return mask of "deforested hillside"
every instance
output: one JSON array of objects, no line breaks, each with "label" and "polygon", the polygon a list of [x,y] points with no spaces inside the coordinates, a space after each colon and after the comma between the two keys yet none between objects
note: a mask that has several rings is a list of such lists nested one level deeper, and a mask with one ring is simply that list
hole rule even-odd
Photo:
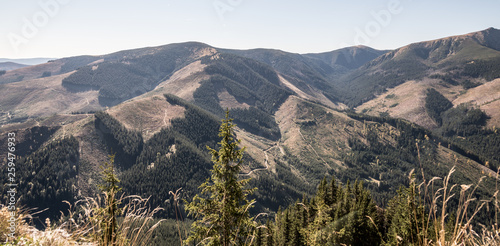
[{"label": "deforested hillside", "polygon": [[138,96],[152,90],[163,81],[169,78],[175,71],[192,62],[201,56],[206,52],[211,53],[207,45],[195,43],[187,43],[189,44],[168,45],[163,47],[135,50],[124,52],[120,52],[104,56],[102,61],[79,68],[76,72],[63,80],[63,86],[70,90],[78,91],[93,90],[99,90],[99,104],[107,106],[112,106],[131,98]]},{"label": "deforested hillside", "polygon": [[[206,149],[219,147],[221,120],[228,114],[234,124],[232,136],[244,150],[238,175],[239,179],[251,178],[247,184],[258,189],[248,198],[256,200],[248,212],[253,216],[268,214],[270,231],[261,239],[276,242],[295,241],[301,246],[313,233],[331,230],[350,232],[358,225],[375,240],[398,240],[391,232],[405,228],[392,219],[401,219],[408,192],[422,182],[443,185],[442,179],[452,170],[448,186],[466,190],[481,181],[472,197],[478,201],[490,200],[496,192],[497,173],[500,166],[499,106],[498,29],[488,29],[479,32],[409,45],[392,51],[380,51],[361,46],[315,54],[296,54],[270,49],[230,50],[193,42],[121,51],[101,56],[82,56],[59,59],[43,64],[8,71],[0,76],[0,89],[6,93],[0,100],[0,143],[5,147],[12,141],[7,133],[15,134],[16,165],[22,204],[45,211],[37,215],[40,222],[57,220],[62,213],[67,217],[69,206],[82,199],[95,198],[102,193],[102,172],[112,163],[108,176],[119,180],[119,195],[148,198],[148,206],[163,208],[155,212],[155,220],[186,218],[185,202],[200,194],[200,185],[213,176],[211,152]],[[358,232],[324,240],[334,243],[357,242]],[[477,213],[479,223],[491,225],[493,217],[487,212]],[[10,161],[6,148],[0,150],[0,158]],[[453,197],[448,201],[452,207],[461,202]],[[266,218],[255,222],[263,225]],[[371,223],[366,216],[373,216]]]},{"label": "deforested hillside", "polygon": [[347,95],[343,100],[350,106],[357,106],[384,92],[389,88],[395,87],[409,81],[423,81],[427,78],[441,81],[449,86],[460,86],[467,89],[492,80],[500,76],[498,68],[500,53],[498,49],[498,42],[499,30],[491,28],[486,30],[459,36],[450,37],[436,40],[411,44],[387,53],[362,66],[356,71],[347,75],[341,80],[340,87],[347,91],[353,91],[357,93]]}]

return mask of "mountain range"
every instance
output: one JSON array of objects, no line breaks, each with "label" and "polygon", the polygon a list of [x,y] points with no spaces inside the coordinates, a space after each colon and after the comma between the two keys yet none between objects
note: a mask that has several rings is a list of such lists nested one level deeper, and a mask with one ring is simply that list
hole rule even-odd
[{"label": "mountain range", "polygon": [[28,66],[29,65],[22,64],[11,62],[0,62],[0,70],[9,71],[7,70],[12,70]]},{"label": "mountain range", "polygon": [[0,58],[0,62],[10,62],[27,65],[36,65],[40,64],[45,63],[51,60],[55,60],[57,58],[20,58],[16,59],[4,58]]},{"label": "mountain range", "polygon": [[[123,51],[99,56],[81,56],[50,60],[46,63],[6,71],[0,77],[0,89],[3,93],[0,103],[0,142],[6,147],[7,132],[16,132],[18,160],[31,170],[19,171],[23,183],[19,187],[25,194],[21,201],[27,205],[48,206],[55,215],[64,207],[61,201],[95,194],[99,168],[109,154],[116,153],[116,162],[125,192],[151,197],[154,205],[171,206],[163,202],[170,197],[169,192],[182,187],[184,197],[194,196],[198,187],[208,176],[210,158],[205,146],[216,147],[218,126],[226,108],[237,125],[236,136],[246,148],[242,175],[252,177],[252,184],[258,187],[256,211],[273,211],[313,192],[323,176],[334,176],[343,183],[349,180],[363,180],[381,207],[395,194],[397,187],[408,183],[407,175],[413,169],[418,169],[430,176],[442,176],[453,166],[457,166],[457,182],[476,182],[481,176],[488,175],[480,192],[488,194],[496,181],[492,178],[500,165],[500,135],[497,131],[500,122],[500,30],[491,28],[479,32],[412,44],[393,50],[378,50],[363,46],[350,47],[323,53],[301,54],[269,49],[235,50],[219,48],[196,42],[181,43]],[[0,151],[0,157],[5,158],[7,152]],[[173,216],[167,209],[164,216]],[[68,182],[47,181],[63,179]]]}]

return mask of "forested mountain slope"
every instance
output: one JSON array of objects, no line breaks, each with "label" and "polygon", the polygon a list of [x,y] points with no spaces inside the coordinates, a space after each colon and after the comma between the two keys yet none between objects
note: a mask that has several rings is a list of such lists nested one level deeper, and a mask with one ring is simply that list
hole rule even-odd
[{"label": "forested mountain slope", "polygon": [[[58,211],[65,208],[62,200],[75,201],[82,197],[95,195],[99,169],[110,154],[116,154],[116,165],[124,193],[150,197],[152,205],[166,207],[160,216],[175,217],[169,192],[182,188],[182,198],[190,198],[198,192],[198,186],[209,176],[210,158],[205,146],[216,147],[220,122],[226,108],[237,125],[236,136],[246,148],[241,177],[252,177],[251,185],[258,188],[254,212],[264,211],[273,213],[303,197],[311,196],[324,177],[334,177],[340,182],[362,180],[370,191],[376,204],[383,208],[394,195],[400,185],[409,185],[407,176],[412,169],[420,179],[423,171],[427,177],[442,176],[453,166],[458,167],[453,182],[459,184],[474,183],[486,175],[478,195],[490,195],[495,185],[494,175],[500,165],[500,134],[497,130],[499,119],[498,38],[498,30],[490,29],[476,33],[409,45],[393,51],[379,51],[366,47],[354,47],[318,54],[293,54],[277,50],[226,50],[195,42],[123,51],[106,55],[65,58],[34,66],[9,71],[0,77],[2,91],[8,92],[8,96],[1,98],[0,127],[0,143],[6,147],[7,132],[16,132],[18,162],[25,170],[19,171],[20,189],[27,194],[20,201],[30,206],[41,200],[40,208],[49,208],[49,212],[41,216],[56,216]],[[6,151],[1,149],[0,158],[6,158]]]}]

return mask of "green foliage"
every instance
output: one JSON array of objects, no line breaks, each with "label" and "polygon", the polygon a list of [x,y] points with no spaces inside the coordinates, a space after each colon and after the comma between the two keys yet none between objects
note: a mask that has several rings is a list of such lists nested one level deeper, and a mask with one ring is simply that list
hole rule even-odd
[{"label": "green foliage", "polygon": [[[370,62],[359,69],[347,75],[340,80],[337,87],[340,91],[339,96],[342,102],[351,107],[357,106],[373,98],[375,94],[385,92],[386,88],[391,88],[401,84],[409,80],[415,80],[420,79],[425,75],[425,71],[429,68],[427,66],[417,59],[407,59],[399,60],[390,59],[381,63],[380,69],[371,73],[372,66],[378,65],[378,63]],[[372,69],[378,68],[377,66]]]},{"label": "green foliage", "polygon": [[500,157],[496,154],[500,152],[500,137],[497,131],[488,130],[484,129],[489,118],[483,111],[468,104],[462,104],[449,109],[441,114],[442,120],[442,126],[434,131],[445,138],[439,141],[454,151],[484,165],[488,164],[488,168],[496,171],[500,165]]},{"label": "green foliage", "polygon": [[[424,166],[425,172],[435,176],[443,175],[447,170],[435,167],[434,162],[437,157],[436,154],[437,142],[441,140],[432,134],[432,132],[412,123],[401,119],[385,118],[349,113],[348,115],[352,118],[366,123],[366,137],[367,143],[364,143],[356,137],[352,137],[347,141],[352,151],[342,154],[342,160],[349,168],[338,173],[338,179],[344,183],[348,180],[362,179],[372,181],[375,179],[381,182],[367,182],[366,187],[370,190],[373,197],[377,204],[384,205],[397,193],[397,187],[408,182],[407,173],[420,163]],[[385,123],[390,125],[397,134],[379,131]],[[396,144],[387,144],[385,137],[390,138],[394,138]],[[421,146],[420,152],[421,160],[418,159],[419,151],[417,147],[417,143]]]},{"label": "green foliage", "polygon": [[309,91],[311,86],[319,89],[323,91],[325,96],[334,101],[338,101],[338,92],[334,87],[329,79],[332,78],[337,78],[346,72],[347,68],[337,66],[333,67],[318,59],[312,55],[302,55],[289,53],[277,50],[256,49],[244,51],[238,50],[231,50],[226,52],[228,52],[253,59],[266,64],[270,66],[280,73],[283,77],[303,91]]},{"label": "green foliage", "polygon": [[100,245],[113,245],[116,243],[118,235],[117,228],[117,217],[121,215],[121,210],[117,207],[121,204],[116,197],[117,193],[121,191],[121,188],[117,184],[121,181],[116,176],[114,169],[114,155],[109,155],[109,162],[106,162],[101,168],[102,182],[104,183],[98,185],[99,189],[105,195],[104,206],[102,207],[95,208],[95,215],[94,219],[98,219],[99,230],[101,234],[99,238]]},{"label": "green foliage", "polygon": [[[148,246],[181,246],[180,236],[178,230],[178,223],[181,223],[180,227],[183,230],[189,228],[191,225],[192,221],[188,220],[184,221],[178,221],[171,219],[166,219],[161,222],[152,233],[150,242],[149,242]],[[160,220],[156,220],[150,224],[158,222]],[[185,236],[181,231],[181,236]]]},{"label": "green foliage", "polygon": [[[230,78],[237,81],[245,80],[248,81],[252,81],[252,83],[260,83],[264,80],[273,84],[279,85],[279,79],[275,71],[270,67],[265,64],[252,59],[247,58],[227,53],[222,53],[221,56],[211,65],[223,65],[221,66],[211,66],[205,70],[210,74],[219,74],[226,75]],[[240,74],[235,71],[245,71],[248,71]]]},{"label": "green foliage", "polygon": [[107,113],[103,111],[95,112],[95,127],[102,133],[111,153],[114,151],[118,154],[118,162],[123,168],[128,168],[134,164],[135,160],[143,148],[143,141],[142,136],[139,132],[126,129],[122,124]]},{"label": "green foliage", "polygon": [[455,74],[447,73],[445,74],[434,74],[428,77],[434,79],[439,79],[451,85],[458,85],[459,83],[457,82],[455,77],[458,77],[453,75]]},{"label": "green foliage", "polygon": [[449,139],[449,144],[451,149],[480,163],[485,165],[496,172],[500,166],[500,158],[498,154],[500,151],[500,135],[496,129],[488,130],[484,128],[489,117],[481,110],[465,104],[461,104],[455,108],[450,109],[443,114],[443,126],[436,131]]},{"label": "green foliage", "polygon": [[219,150],[209,148],[212,155],[212,161],[214,164],[211,178],[206,180],[200,187],[201,191],[201,195],[196,195],[191,203],[187,204],[187,210],[196,220],[192,225],[191,234],[187,240],[187,243],[200,243],[204,245],[240,245],[248,243],[248,239],[253,233],[255,228],[248,211],[254,201],[248,201],[247,196],[252,193],[254,189],[245,189],[244,186],[249,183],[249,179],[238,180],[238,175],[241,168],[241,161],[244,149],[238,149],[239,141],[233,139],[233,129],[232,119],[229,119],[229,112],[226,112],[226,117],[221,125],[219,135],[222,139],[219,143]]},{"label": "green foliage", "polygon": [[166,97],[167,102],[173,105],[178,105],[183,107],[187,107],[191,104],[181,98],[176,96],[172,94],[164,94],[165,99]]},{"label": "green foliage", "polygon": [[47,71],[43,72],[41,76],[42,78],[46,77],[50,77],[52,75],[50,71]]},{"label": "green foliage", "polygon": [[[23,137],[22,136],[23,141],[19,142],[16,146],[16,152],[21,153],[25,157],[31,154],[40,148],[43,144],[47,142],[60,127],[35,126],[26,130]],[[18,132],[15,134],[19,136],[20,132]]]},{"label": "green foliage", "polygon": [[468,77],[464,77],[460,75],[460,74],[461,73],[456,70],[455,71],[444,74],[434,74],[428,77],[435,79],[439,79],[448,84],[453,85],[462,85],[463,88],[467,90],[478,86],[482,84],[481,83],[473,82],[469,79],[464,79]]},{"label": "green foliage", "polygon": [[390,200],[386,213],[387,220],[389,225],[384,245],[421,245],[419,240],[422,234],[423,226],[422,222],[425,223],[426,217],[422,200],[416,189],[416,185],[413,178],[413,180],[407,188],[401,186],[398,191],[397,195]]},{"label": "green foliage", "polygon": [[219,103],[219,99],[217,95],[217,91],[216,91],[214,82],[216,83],[217,80],[224,77],[212,76],[210,79],[203,81],[193,94],[194,99],[194,103],[200,107],[216,115],[220,115],[225,111],[221,107]]},{"label": "green foliage", "polygon": [[[266,65],[257,62],[249,59],[229,54],[223,53],[220,58],[210,61],[205,69],[206,72],[212,76],[210,81],[213,83],[214,89],[225,87],[231,95],[241,102],[245,102],[262,110],[268,113],[273,113],[285,101],[288,96],[292,94],[289,90],[284,89],[279,86],[279,80],[276,73]],[[204,106],[199,104],[199,106]]]},{"label": "green foliage", "polygon": [[[366,185],[371,190],[373,198],[380,204],[385,205],[396,193],[395,188],[403,184],[407,184],[406,174],[419,165],[427,177],[443,177],[448,170],[440,162],[436,163],[439,159],[438,150],[438,145],[444,146],[463,156],[484,164],[488,161],[488,167],[496,171],[498,166],[498,155],[500,139],[497,133],[482,130],[476,135],[472,135],[465,138],[446,138],[401,119],[381,118],[363,115],[349,114],[350,117],[360,120],[372,121],[389,124],[397,129],[400,135],[396,137],[397,146],[383,145],[380,139],[369,137],[369,132],[367,139],[369,144],[365,144],[359,141],[351,140],[349,144],[353,150],[343,160],[350,168],[338,174],[340,180],[360,178],[367,179],[378,176],[382,182],[377,185],[371,182]],[[484,197],[488,197],[494,189],[494,184],[484,182],[477,193]],[[453,179],[454,184],[468,184],[478,181],[469,179],[462,174],[457,175]],[[483,211],[477,216],[480,223],[490,223],[491,216]],[[423,180],[422,174],[418,172],[416,176],[417,180]],[[452,203],[458,203],[457,198],[451,198]],[[457,161],[452,159],[448,162]]]},{"label": "green foliage", "polygon": [[[79,143],[73,136],[53,141],[29,155],[16,160],[16,179],[19,185],[17,188],[17,193],[22,195],[17,203],[30,208],[37,208],[40,210],[49,209],[39,215],[39,222],[45,221],[45,218],[56,219],[61,215],[61,211],[66,212],[69,208],[63,201],[74,202],[77,195],[77,176],[79,169]],[[4,201],[8,200],[7,193],[8,186],[2,185],[0,188]],[[7,178],[7,168],[4,168],[4,174]]]},{"label": "green foliage", "polygon": [[489,81],[500,77],[500,71],[498,67],[500,63],[500,57],[495,58],[480,60],[476,60],[468,63],[464,66],[463,71],[459,75],[466,77],[479,78],[483,78]]},{"label": "green foliage", "polygon": [[150,201],[153,206],[161,206],[166,209],[159,215],[170,218],[175,218],[173,203],[166,202],[170,196],[169,191],[175,190],[181,186],[183,189],[183,196],[191,197],[196,193],[196,189],[202,181],[207,178],[210,165],[209,158],[181,135],[170,129],[165,129],[150,139],[145,145],[143,153],[138,157],[136,165],[121,174],[122,186],[125,192],[129,194],[137,194],[147,198],[151,196]]},{"label": "green foliage", "polygon": [[[294,187],[298,192],[303,193],[310,194],[314,192],[315,187],[320,181],[319,177],[329,171],[325,167],[324,165],[312,165],[306,161],[302,161],[295,156],[289,153],[288,149],[284,148],[286,154],[283,158],[283,160],[276,160],[277,177],[289,186]],[[297,177],[293,172],[290,166],[291,166],[299,170],[304,176],[307,182],[297,178]],[[286,165],[287,162],[290,165]],[[294,201],[290,201],[289,203]]]},{"label": "green foliage", "polygon": [[64,79],[62,83],[67,89],[77,90],[78,88],[99,89],[99,101],[101,105],[107,105],[111,106],[117,102],[128,99],[146,92],[156,81],[152,80],[152,78],[144,79],[143,74],[139,71],[135,71],[133,67],[123,63],[104,63],[98,65],[98,70],[91,66],[82,67],[72,74]]},{"label": "green foliage", "polygon": [[351,245],[380,245],[382,238],[378,230],[382,225],[383,218],[379,216],[375,204],[372,199],[369,192],[363,188],[362,183],[356,181],[352,186],[348,183],[343,186],[338,183],[334,179],[329,183],[323,178],[313,199],[298,201],[291,205],[284,211],[278,211],[274,225],[268,227],[273,229],[273,234],[267,234],[267,242],[274,241],[272,245],[338,245],[342,244]]},{"label": "green foliage", "polygon": [[447,110],[453,107],[453,104],[446,98],[440,93],[433,88],[429,88],[431,89],[428,89],[425,101],[425,107],[428,114],[438,125],[442,125],[442,119],[441,114]]},{"label": "green foliage", "polygon": [[471,82],[470,80],[464,80],[462,83],[463,88],[467,90],[468,89],[470,89],[478,86],[482,84],[480,83]]},{"label": "green foliage", "polygon": [[4,75],[6,72],[6,70],[0,70],[0,76]]},{"label": "green foliage", "polygon": [[465,137],[476,134],[480,132],[484,125],[485,127],[488,117],[481,109],[472,108],[464,104],[462,104],[454,108],[450,109],[443,114],[443,122],[442,126],[440,130],[444,136],[450,137],[455,135]]},{"label": "green foliage", "polygon": [[465,155],[469,154],[469,156],[473,154],[478,157],[473,159],[485,165],[489,168],[496,172],[500,166],[500,155],[497,154],[500,153],[500,133],[497,131],[493,131],[481,130],[480,132],[474,135],[471,135],[466,138],[459,138],[455,137],[453,140],[454,143],[462,148]]},{"label": "green foliage", "polygon": [[210,157],[203,149],[207,146],[215,147],[218,140],[218,130],[220,126],[219,120],[196,106],[172,95],[165,95],[166,99],[171,103],[185,107],[184,118],[172,119],[170,127],[163,129],[145,142],[141,152],[138,156],[134,165],[129,169],[124,171],[120,176],[123,189],[128,194],[137,194],[143,197],[150,197],[151,206],[160,206],[166,208],[159,215],[170,218],[175,218],[174,207],[169,198],[169,192],[183,187],[182,197],[193,197],[197,192],[198,186],[209,176],[210,162]]},{"label": "green foliage", "polygon": [[276,173],[266,172],[260,172],[258,178],[252,179],[250,181],[249,186],[258,188],[258,190],[251,196],[256,200],[255,207],[251,212],[260,212],[267,211],[272,212],[277,211],[280,206],[293,203],[295,200],[300,198],[304,195],[311,194],[314,190],[309,183],[306,183],[299,179],[291,172],[290,167],[286,166],[282,162],[277,162],[276,169]]},{"label": "green foliage", "polygon": [[171,120],[172,129],[181,134],[194,143],[200,149],[206,146],[215,146],[217,135],[218,123],[218,119],[198,108],[192,107],[187,107],[184,113],[185,117],[183,119],[179,118]]},{"label": "green foliage", "polygon": [[253,134],[265,137],[272,140],[277,140],[281,137],[280,130],[273,116],[255,107],[251,107],[247,109],[232,109],[231,113],[234,117],[235,123],[240,127]]},{"label": "green foliage", "polygon": [[219,103],[218,93],[225,90],[231,95],[240,103],[250,105],[249,109],[233,109],[232,113],[237,124],[244,129],[252,133],[271,139],[275,140],[279,138],[279,130],[272,115],[279,107],[292,93],[288,90],[281,87],[276,72],[264,64],[246,58],[224,53],[218,58],[213,60],[207,59],[203,61],[209,65],[204,70],[212,76],[207,80],[201,82],[201,86],[194,92],[193,96],[195,100],[195,104],[216,115],[222,118],[224,111]]}]

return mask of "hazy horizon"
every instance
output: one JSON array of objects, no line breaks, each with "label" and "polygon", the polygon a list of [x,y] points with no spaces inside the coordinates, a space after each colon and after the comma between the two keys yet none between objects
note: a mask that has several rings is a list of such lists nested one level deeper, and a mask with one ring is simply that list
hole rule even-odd
[{"label": "hazy horizon", "polygon": [[164,45],[191,41],[200,42],[216,47],[236,49],[270,48],[295,53],[314,53],[325,52],[356,45],[365,45],[379,50],[394,49],[412,43],[484,30],[490,27],[500,28],[500,19],[491,18],[500,7],[500,1],[484,2],[480,5],[467,1],[444,1],[438,2],[402,0],[337,2],[327,1],[318,1],[313,4],[300,1],[275,1],[271,2],[235,0],[185,1],[174,0],[168,1],[153,0],[148,2],[122,1],[111,1],[42,0],[29,2],[10,1],[5,3],[0,13],[2,20],[0,44],[0,58],[14,59],[44,57],[55,57],[59,58],[80,55],[101,55],[123,50]]}]

